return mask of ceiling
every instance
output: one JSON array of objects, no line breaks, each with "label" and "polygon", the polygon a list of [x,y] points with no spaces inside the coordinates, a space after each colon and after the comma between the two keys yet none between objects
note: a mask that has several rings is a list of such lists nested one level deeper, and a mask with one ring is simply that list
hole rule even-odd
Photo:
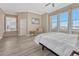
[{"label": "ceiling", "polygon": [[0,8],[4,10],[3,11],[6,13],[9,13],[16,14],[16,12],[33,12],[38,14],[49,13],[54,11],[60,8],[70,5],[72,3],[55,3],[55,7],[52,7],[52,5],[50,5],[46,7],[45,8],[45,4],[48,4],[46,3],[0,3]]}]

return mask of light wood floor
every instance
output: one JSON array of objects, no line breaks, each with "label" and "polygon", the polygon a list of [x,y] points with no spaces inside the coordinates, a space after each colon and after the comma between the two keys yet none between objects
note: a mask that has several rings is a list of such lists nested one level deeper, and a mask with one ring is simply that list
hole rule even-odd
[{"label": "light wood floor", "polygon": [[16,36],[12,37],[8,37],[4,38],[1,40],[0,41],[0,56],[53,56],[55,55],[46,49],[43,51],[41,50],[41,46],[38,46],[34,41],[34,37],[24,37],[26,36],[19,37]]}]

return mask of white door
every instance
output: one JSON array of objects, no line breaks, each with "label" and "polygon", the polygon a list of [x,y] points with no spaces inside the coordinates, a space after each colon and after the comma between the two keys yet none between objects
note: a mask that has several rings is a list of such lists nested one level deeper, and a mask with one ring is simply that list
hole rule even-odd
[{"label": "white door", "polygon": [[26,19],[20,19],[20,35],[26,35]]}]

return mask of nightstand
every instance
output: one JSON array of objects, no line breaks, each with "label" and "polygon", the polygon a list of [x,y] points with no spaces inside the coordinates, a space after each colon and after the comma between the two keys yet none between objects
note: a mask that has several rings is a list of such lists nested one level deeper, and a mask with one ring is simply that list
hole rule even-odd
[{"label": "nightstand", "polygon": [[37,32],[35,31],[30,31],[30,35],[34,35],[33,36],[37,34]]}]

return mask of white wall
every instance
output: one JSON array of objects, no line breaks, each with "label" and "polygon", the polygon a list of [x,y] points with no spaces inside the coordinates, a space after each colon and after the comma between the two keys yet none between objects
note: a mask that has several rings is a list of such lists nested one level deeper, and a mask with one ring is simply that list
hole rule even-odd
[{"label": "white wall", "polygon": [[18,31],[19,35],[26,35],[27,33],[27,13],[19,13],[18,16]]},{"label": "white wall", "polygon": [[[40,15],[33,13],[28,12],[28,32],[32,30],[35,30],[39,27],[41,27],[41,15]],[[39,20],[39,24],[33,25],[32,22],[32,18],[38,18]]]},{"label": "white wall", "polygon": [[0,40],[3,36],[4,30],[4,14],[2,10],[0,8]]},{"label": "white wall", "polygon": [[42,16],[42,22],[41,20],[42,24],[42,25],[44,32],[48,32],[49,31],[48,26],[48,22],[49,22],[48,18],[48,14],[46,13],[40,16]]},{"label": "white wall", "polygon": [[[41,19],[41,15],[35,14],[36,13],[26,12],[21,12],[23,13],[18,13],[18,31],[19,35],[29,35],[29,31],[37,29],[39,27],[41,27]],[[36,25],[33,25],[32,22],[32,18],[39,18],[40,22],[40,24]]]}]

